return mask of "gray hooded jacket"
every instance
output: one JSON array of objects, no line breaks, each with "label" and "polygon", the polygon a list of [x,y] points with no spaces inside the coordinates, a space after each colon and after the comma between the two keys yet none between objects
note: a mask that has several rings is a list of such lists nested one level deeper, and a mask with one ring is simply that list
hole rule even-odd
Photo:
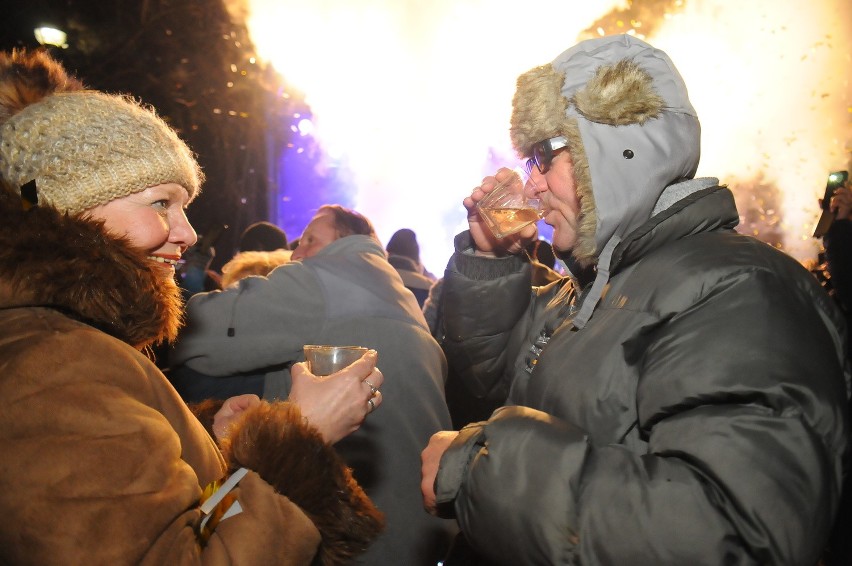
[{"label": "gray hooded jacket", "polygon": [[[456,527],[450,522],[432,517],[423,511],[419,488],[420,452],[434,432],[451,427],[442,384],[446,374],[445,357],[432,337],[414,297],[388,262],[379,243],[366,236],[353,235],[334,241],[313,257],[279,266],[266,277],[253,276],[241,280],[236,288],[192,296],[187,307],[187,323],[170,361],[208,375],[226,377],[259,369],[285,366],[303,359],[303,344],[361,345],[378,351],[378,366],[385,377],[382,406],[368,417],[360,429],[335,445],[368,495],[386,516],[387,529],[358,562],[378,565],[391,564],[432,565],[444,554]],[[286,398],[291,384],[288,368],[267,373],[264,398]]]}]

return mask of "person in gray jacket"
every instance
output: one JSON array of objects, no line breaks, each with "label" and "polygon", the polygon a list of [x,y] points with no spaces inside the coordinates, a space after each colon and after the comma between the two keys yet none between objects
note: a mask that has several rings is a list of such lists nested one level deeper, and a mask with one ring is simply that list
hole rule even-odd
[{"label": "person in gray jacket", "polygon": [[433,433],[451,426],[443,391],[447,363],[438,343],[431,336],[419,306],[389,262],[368,218],[336,204],[322,206],[302,234],[290,262],[274,269],[267,277],[250,276],[238,282],[236,287],[193,296],[187,306],[187,326],[180,336],[170,358],[174,366],[171,371],[182,375],[184,380],[238,380],[246,374],[262,374],[262,397],[268,400],[288,398],[290,387],[289,365],[304,358],[302,349],[305,344],[361,345],[378,351],[377,365],[384,376],[381,411],[369,415],[358,430],[335,445],[372,501],[385,514],[386,530],[358,560],[358,564],[434,565],[445,553],[458,527],[453,522],[431,516],[423,510],[419,489],[420,451]]},{"label": "person in gray jacket", "polygon": [[545,65],[520,75],[514,100],[510,134],[517,153],[526,158],[545,210],[544,221],[553,227],[553,244],[572,276],[544,287],[530,287],[530,265],[520,250],[537,235],[534,226],[509,239],[495,240],[477,214],[475,204],[510,172],[502,169],[464,199],[470,229],[458,236],[443,281],[445,348],[449,362],[476,390],[504,396],[504,404],[486,421],[434,435],[422,456],[422,489],[426,506],[442,516],[455,516],[469,545],[486,560],[501,564],[666,565],[740,564],[813,565],[819,560],[838,506],[847,450],[849,380],[843,320],[826,293],[795,259],[755,239],[733,231],[739,219],[731,191],[712,178],[694,178],[699,159],[700,126],[683,81],[666,53],[624,34],[582,41]]}]

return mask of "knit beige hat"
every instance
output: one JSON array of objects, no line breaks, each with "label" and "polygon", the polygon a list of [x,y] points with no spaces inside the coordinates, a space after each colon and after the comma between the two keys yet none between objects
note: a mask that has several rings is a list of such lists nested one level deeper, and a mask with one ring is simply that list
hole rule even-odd
[{"label": "knit beige hat", "polygon": [[[10,104],[0,96],[0,102],[8,103],[0,111],[0,176],[17,188],[35,180],[39,204],[48,204],[63,212],[74,214],[159,184],[176,183],[186,188],[192,200],[199,191],[203,176],[189,148],[155,112],[127,97],[88,90],[49,91],[32,103]],[[20,73],[0,73],[0,94],[19,91],[21,86],[14,83]]]}]

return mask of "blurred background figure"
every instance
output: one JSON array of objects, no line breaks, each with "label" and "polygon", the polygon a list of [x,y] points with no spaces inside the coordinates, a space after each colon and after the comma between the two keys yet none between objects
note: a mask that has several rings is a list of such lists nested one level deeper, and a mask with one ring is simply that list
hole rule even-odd
[{"label": "blurred background figure", "polygon": [[241,235],[238,245],[239,251],[273,251],[279,249],[288,249],[288,239],[285,231],[276,225],[266,221],[259,221],[248,226]]},{"label": "blurred background figure", "polygon": [[420,258],[420,250],[415,233],[412,229],[403,228],[394,233],[389,240],[386,248],[389,263],[395,268],[401,277],[405,286],[414,294],[421,309],[428,296],[429,290],[436,280],[435,276],[428,272],[423,265]]},{"label": "blurred background figure", "polygon": [[171,379],[187,401],[239,391],[257,393],[267,400],[286,399],[291,389],[290,365],[303,360],[304,344],[365,346],[378,352],[379,366],[386,380],[381,392],[384,403],[355,433],[335,445],[377,507],[386,515],[386,530],[363,556],[363,564],[385,565],[434,566],[444,555],[456,530],[454,523],[425,514],[419,492],[420,452],[432,434],[451,423],[444,395],[446,361],[441,348],[430,334],[419,305],[388,261],[370,220],[356,211],[337,205],[321,206],[302,234],[290,261],[272,270],[266,277],[248,277],[220,291],[195,295],[187,304],[187,324],[172,355]]},{"label": "blurred background figure", "polygon": [[199,237],[197,243],[193,246],[182,256],[181,261],[176,268],[176,278],[183,294],[184,300],[199,292],[209,291],[221,288],[221,274],[212,268],[212,263],[216,256],[216,250],[215,245],[223,233],[228,229],[228,225],[220,225]]}]

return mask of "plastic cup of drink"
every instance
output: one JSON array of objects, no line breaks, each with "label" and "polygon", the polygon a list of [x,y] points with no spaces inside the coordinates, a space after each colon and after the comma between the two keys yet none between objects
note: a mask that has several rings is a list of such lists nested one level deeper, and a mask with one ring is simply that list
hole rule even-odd
[{"label": "plastic cup of drink", "polygon": [[541,202],[538,198],[528,196],[528,192],[536,193],[535,184],[522,167],[512,168],[512,174],[501,182],[481,200],[477,202],[478,212],[497,239],[501,239],[517,232],[541,219],[543,214]]},{"label": "plastic cup of drink", "polygon": [[313,345],[304,345],[303,350],[310,372],[317,376],[326,376],[336,372],[350,365],[361,358],[368,351],[367,347],[353,346]]}]

